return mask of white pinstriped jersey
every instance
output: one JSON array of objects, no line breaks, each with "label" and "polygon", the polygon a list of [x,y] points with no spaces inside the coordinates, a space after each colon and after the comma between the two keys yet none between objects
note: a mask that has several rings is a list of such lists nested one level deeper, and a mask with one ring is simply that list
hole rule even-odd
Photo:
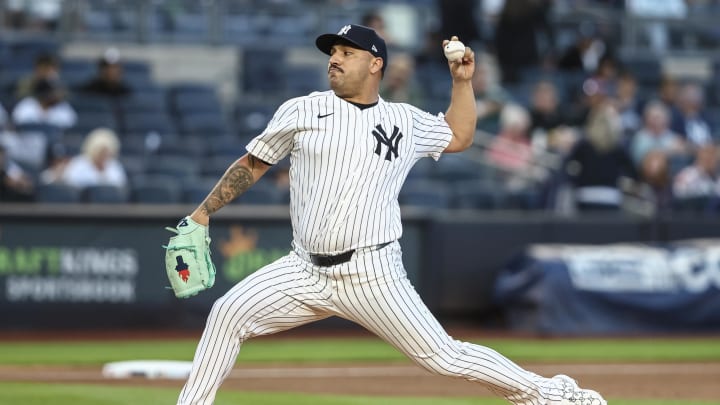
[{"label": "white pinstriped jersey", "polygon": [[423,157],[432,157],[437,160],[451,140],[452,132],[442,115],[435,116],[410,105],[379,100],[377,105],[363,109],[336,96],[333,91],[324,91],[289,100],[279,107],[265,130],[247,145],[248,152],[267,163],[275,164],[290,153],[291,215],[294,242],[307,251],[315,253],[333,254],[361,247],[370,246],[398,239],[403,234],[397,197],[407,174],[416,161]]}]

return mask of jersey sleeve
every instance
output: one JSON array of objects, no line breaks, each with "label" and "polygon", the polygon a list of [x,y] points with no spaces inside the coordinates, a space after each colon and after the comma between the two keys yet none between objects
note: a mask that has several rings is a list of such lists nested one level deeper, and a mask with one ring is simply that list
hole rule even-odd
[{"label": "jersey sleeve", "polygon": [[288,155],[292,148],[293,140],[293,136],[296,131],[298,114],[298,99],[293,99],[287,101],[281,105],[275,113],[262,133],[250,141],[246,147],[247,151],[254,156],[267,163],[274,165]]},{"label": "jersey sleeve", "polygon": [[416,156],[419,158],[430,157],[437,161],[441,154],[449,145],[453,135],[451,130],[442,113],[434,115],[411,106],[413,118],[413,140],[415,144]]}]

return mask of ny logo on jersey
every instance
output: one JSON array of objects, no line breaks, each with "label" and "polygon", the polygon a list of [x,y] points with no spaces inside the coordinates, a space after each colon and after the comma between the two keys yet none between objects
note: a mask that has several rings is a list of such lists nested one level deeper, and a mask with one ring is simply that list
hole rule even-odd
[{"label": "ny logo on jersey", "polygon": [[351,25],[345,25],[345,26],[341,28],[337,34],[338,35],[343,36],[341,35],[346,35],[351,28]]},{"label": "ny logo on jersey", "polygon": [[372,135],[377,139],[377,144],[374,152],[379,156],[381,156],[382,145],[385,145],[389,148],[385,154],[385,160],[391,161],[393,154],[396,159],[398,156],[398,144],[403,135],[397,126],[394,126],[392,134],[388,137],[384,129],[378,124],[372,132]]}]

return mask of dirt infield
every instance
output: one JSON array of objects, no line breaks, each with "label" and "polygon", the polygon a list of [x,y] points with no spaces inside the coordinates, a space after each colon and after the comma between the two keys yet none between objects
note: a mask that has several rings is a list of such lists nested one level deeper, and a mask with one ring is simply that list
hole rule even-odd
[{"label": "dirt infield", "polygon": [[[324,365],[277,364],[261,367],[244,365],[235,368],[221,389],[269,392],[277,391],[288,392],[344,394],[348,395],[447,396],[481,397],[492,395],[477,384],[432,375],[419,368],[407,363],[359,365],[355,364],[342,365],[335,363]],[[597,389],[607,397],[649,399],[717,400],[720,396],[720,363],[651,363],[645,364],[524,364],[528,369],[547,376],[562,373],[571,375],[579,380],[581,385]],[[167,386],[180,388],[183,382],[179,380],[147,379],[143,378],[115,379],[103,378],[100,367],[78,367],[44,366],[40,367],[0,366],[0,381],[27,381],[93,383],[144,386]]]}]

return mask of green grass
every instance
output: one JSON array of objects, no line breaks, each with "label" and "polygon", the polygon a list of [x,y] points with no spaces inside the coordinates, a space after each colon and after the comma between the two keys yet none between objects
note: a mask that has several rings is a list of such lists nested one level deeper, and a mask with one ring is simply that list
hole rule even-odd
[{"label": "green grass", "polygon": [[[130,405],[153,404],[170,404],[176,401],[179,390],[171,388],[127,387],[78,384],[0,383],[0,404],[46,405]],[[225,392],[221,391],[218,395],[215,405],[257,404],[264,405],[364,405],[368,404],[399,405],[508,405],[504,401],[495,399],[469,398],[426,398],[372,397],[316,395],[281,393],[246,393],[229,391]],[[611,399],[612,405],[720,405],[718,401],[703,402],[699,401],[633,400],[619,400]]]},{"label": "green grass", "polygon": [[[554,340],[492,339],[475,341],[493,348],[516,361],[561,362],[614,361],[641,362],[666,361],[720,361],[720,339],[629,339]],[[172,340],[34,342],[0,342],[0,364],[13,365],[51,364],[97,365],[112,361],[119,361],[133,359],[192,360],[197,340],[180,339]],[[403,355],[391,346],[376,338],[310,339],[260,339],[247,342],[242,348],[239,358],[240,363],[293,362],[303,363],[322,362],[369,362],[406,361]]]}]

